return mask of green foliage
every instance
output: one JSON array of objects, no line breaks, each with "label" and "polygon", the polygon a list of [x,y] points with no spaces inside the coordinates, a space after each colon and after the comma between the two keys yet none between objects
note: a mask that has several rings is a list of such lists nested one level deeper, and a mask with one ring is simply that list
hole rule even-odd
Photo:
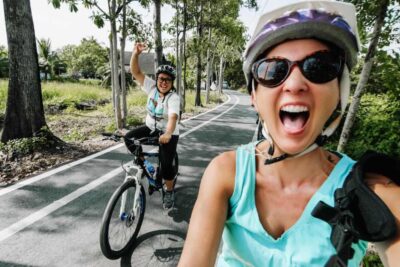
[{"label": "green foliage", "polygon": [[147,97],[146,93],[140,90],[131,90],[127,98],[127,103],[128,107],[133,106],[145,106],[147,101]]},{"label": "green foliage", "polygon": [[8,77],[9,73],[8,74],[9,70],[8,53],[8,52],[4,46],[0,46],[0,78],[3,78]]},{"label": "green foliage", "polygon": [[233,62],[228,62],[224,73],[224,77],[226,81],[230,84],[232,89],[237,89],[241,87],[246,86],[246,82],[245,77],[242,70],[242,60],[238,59]]},{"label": "green foliage", "polygon": [[127,126],[137,126],[143,124],[144,120],[141,118],[134,116],[128,116],[126,122]]},{"label": "green foliage", "polygon": [[43,137],[34,137],[30,138],[26,138],[18,139],[11,140],[6,143],[5,144],[0,142],[0,151],[5,152],[3,153],[9,154],[16,153],[20,155],[25,155],[37,150],[41,149],[42,147],[46,145],[47,139]]},{"label": "green foliage", "polygon": [[384,266],[381,261],[378,254],[376,253],[371,252],[367,252],[367,253],[364,257],[362,261],[362,266],[367,267],[384,267]]},{"label": "green foliage", "polygon": [[12,158],[26,155],[31,153],[35,151],[38,151],[52,147],[54,144],[54,140],[48,137],[51,137],[51,133],[47,127],[44,127],[36,136],[29,138],[14,139],[9,141],[5,143],[0,142],[0,150],[7,155]]},{"label": "green foliage", "polygon": [[90,102],[94,101],[98,102],[110,98],[111,96],[109,91],[99,86],[87,84],[75,83],[65,83],[50,82],[42,84],[42,92],[43,100],[45,105],[52,104],[63,104],[68,106],[72,105],[76,103],[85,102]]},{"label": "green foliage", "polygon": [[113,132],[117,130],[116,125],[115,127],[115,123],[114,121],[112,122],[108,125],[105,127],[105,132]]},{"label": "green foliage", "polygon": [[378,51],[376,55],[376,60],[370,75],[367,87],[367,91],[371,93],[388,93],[395,98],[400,99],[400,85],[398,77],[400,77],[400,54],[395,53],[389,54],[385,51]]},{"label": "green foliage", "polygon": [[48,39],[41,39],[37,41],[38,45],[39,63],[39,67],[41,72],[45,75],[44,79],[53,78],[66,72],[67,66],[65,62],[59,58],[57,52],[51,51],[51,41]]},{"label": "green foliage", "polygon": [[5,113],[5,111],[7,99],[8,82],[9,81],[0,79],[0,113]]},{"label": "green foliage", "polygon": [[400,102],[386,95],[377,95],[367,94],[364,95],[360,104],[360,108],[351,138],[353,140],[346,146],[346,152],[352,153],[355,158],[358,158],[365,150],[370,149],[382,152],[398,157],[400,157],[400,137],[399,132],[400,126]]},{"label": "green foliage", "polygon": [[87,39],[86,38],[82,39],[80,45],[76,46],[70,45],[63,47],[59,53],[60,59],[67,63],[68,69],[68,74],[77,73],[86,78],[99,78],[98,71],[101,67],[109,62],[108,57],[108,50],[100,45],[94,38],[95,37],[91,37]]},{"label": "green foliage", "polygon": [[[400,137],[399,133],[400,125],[400,102],[392,97],[388,94],[381,94],[377,95],[371,94],[365,94],[362,98],[356,120],[348,143],[344,152],[351,156],[352,158],[357,159],[367,150],[373,150],[385,153],[396,157],[400,157]],[[336,147],[338,140],[340,131],[338,130],[333,137],[327,147],[334,150]]]},{"label": "green foliage", "polygon": [[75,127],[69,130],[68,130],[67,134],[63,136],[63,139],[66,141],[82,141],[86,140],[88,136],[84,133],[79,130],[79,129]]},{"label": "green foliage", "polygon": [[[360,36],[361,42],[364,46],[368,46],[373,30],[375,20],[382,7],[381,5],[384,1],[355,0],[354,0],[347,0],[344,2],[349,2],[355,4],[357,11],[357,16],[358,28]],[[382,49],[381,48],[390,46],[391,44],[398,43],[398,34],[400,29],[398,21],[400,15],[399,2],[397,1],[391,1],[389,0],[385,19],[379,38],[378,46],[378,50]]]}]

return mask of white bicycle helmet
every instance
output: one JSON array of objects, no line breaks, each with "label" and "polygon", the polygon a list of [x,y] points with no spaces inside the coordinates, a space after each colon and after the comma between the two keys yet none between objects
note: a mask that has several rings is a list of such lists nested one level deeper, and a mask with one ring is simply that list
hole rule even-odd
[{"label": "white bicycle helmet", "polygon": [[[269,49],[285,41],[289,40],[309,38],[313,38],[333,44],[344,52],[345,64],[340,80],[340,115],[330,120],[316,142],[301,152],[295,155],[282,155],[278,158],[272,159],[269,163],[277,162],[290,156],[300,156],[313,150],[323,143],[324,140],[333,134],[338,126],[346,108],[350,92],[350,78],[349,71],[357,62],[357,54],[359,50],[359,39],[357,27],[356,12],[354,5],[333,0],[269,0],[261,12],[263,14],[259,18],[255,29],[245,51],[244,56],[243,70],[246,77],[249,93],[255,89],[255,82],[252,76],[251,70],[253,63]],[[263,134],[270,143],[273,148],[274,143],[264,122]],[[272,156],[273,150],[272,148],[270,155]]]}]

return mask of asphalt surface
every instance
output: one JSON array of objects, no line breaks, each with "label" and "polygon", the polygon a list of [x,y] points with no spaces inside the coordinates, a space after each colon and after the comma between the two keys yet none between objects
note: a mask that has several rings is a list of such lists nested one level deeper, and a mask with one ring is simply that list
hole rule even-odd
[{"label": "asphalt surface", "polygon": [[250,142],[253,138],[256,126],[256,115],[251,106],[249,96],[233,91],[227,91],[230,100],[210,111],[186,121],[182,122],[178,146],[179,162],[179,176],[176,188],[176,200],[174,209],[163,211],[161,194],[157,192],[147,198],[145,218],[136,243],[122,259],[110,260],[103,256],[99,244],[99,233],[102,216],[108,200],[117,187],[121,184],[124,178],[121,162],[127,162],[132,158],[122,144],[116,146],[76,162],[70,163],[61,167],[6,188],[0,188],[0,266],[176,266],[184,241],[192,209],[196,199],[201,178],[204,171],[210,160],[221,152],[234,149],[240,145]]}]

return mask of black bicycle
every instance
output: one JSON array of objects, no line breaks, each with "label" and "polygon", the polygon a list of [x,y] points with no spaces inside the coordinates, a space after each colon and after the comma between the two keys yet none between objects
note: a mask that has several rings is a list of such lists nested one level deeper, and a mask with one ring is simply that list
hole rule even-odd
[{"label": "black bicycle", "polygon": [[[160,145],[158,142],[158,137],[147,137],[133,140],[134,144],[138,147],[133,155],[134,159],[129,163],[122,166],[125,172],[125,178],[123,183],[118,187],[109,200],[103,215],[100,233],[100,242],[101,250],[105,257],[112,259],[118,259],[128,251],[134,243],[138,235],[144,218],[146,203],[146,195],[142,179],[147,178],[148,184],[148,192],[150,196],[155,191],[159,191],[163,194],[163,187],[162,180],[159,174],[162,173],[158,150]],[[173,168],[177,176],[179,166],[178,155],[176,152],[173,162]],[[142,145],[149,145],[158,148],[157,151],[143,152]],[[112,140],[119,141],[123,136],[112,134],[103,134]],[[144,157],[145,161],[149,162],[153,165],[154,171],[144,164],[140,163],[139,157]],[[174,180],[176,183],[177,177]]]}]

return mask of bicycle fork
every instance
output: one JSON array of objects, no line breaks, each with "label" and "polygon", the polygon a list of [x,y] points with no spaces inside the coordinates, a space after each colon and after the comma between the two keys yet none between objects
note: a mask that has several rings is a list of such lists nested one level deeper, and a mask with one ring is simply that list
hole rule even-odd
[{"label": "bicycle fork", "polygon": [[[135,219],[137,215],[140,198],[141,185],[140,181],[140,177],[142,177],[143,170],[139,167],[135,166],[131,166],[126,171],[126,176],[124,182],[124,183],[129,180],[134,180],[136,185],[133,200],[133,204],[130,210],[130,207],[126,207],[127,199],[127,191],[126,191],[122,194],[121,201],[121,205],[120,209],[119,218],[123,221],[125,221],[129,216],[133,216]],[[136,175],[132,175],[132,169],[137,170]]]}]

